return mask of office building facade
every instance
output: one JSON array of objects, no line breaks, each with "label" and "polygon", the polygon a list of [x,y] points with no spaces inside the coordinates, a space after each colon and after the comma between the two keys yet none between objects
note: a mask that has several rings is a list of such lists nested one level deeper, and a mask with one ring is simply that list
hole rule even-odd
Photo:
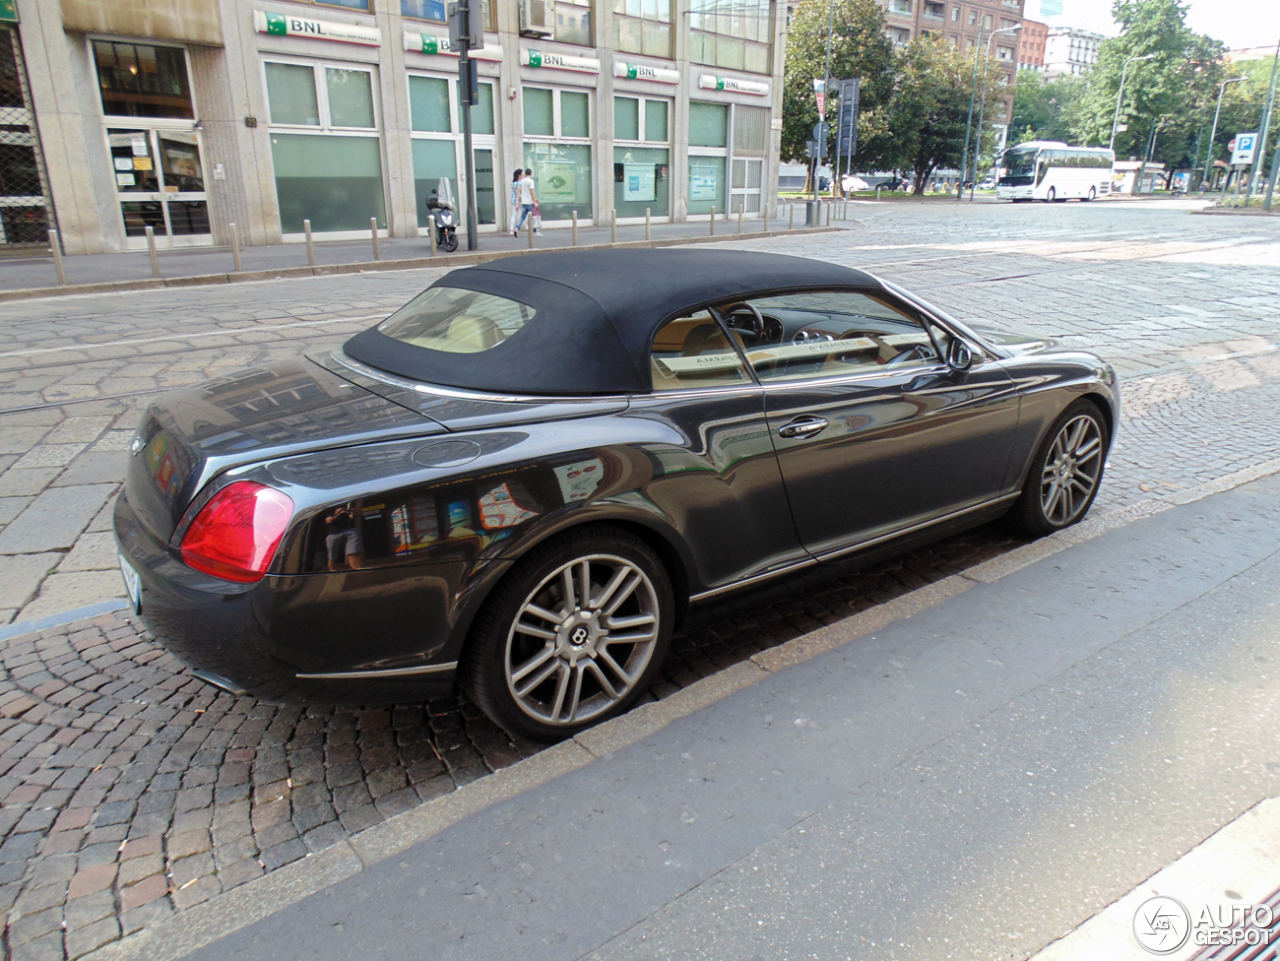
[{"label": "office building facade", "polygon": [[[368,236],[372,217],[383,236],[410,237],[426,234],[426,201],[433,190],[467,197],[457,52],[450,47],[444,0],[150,0],[144,5],[85,0],[15,0],[14,63],[23,57],[34,170],[48,225],[59,227],[68,254],[139,248],[149,225],[162,248],[227,243],[233,221],[243,244],[301,241],[306,220],[317,239]],[[533,169],[544,226],[639,221],[705,220],[714,213],[757,217],[776,190],[786,17],[774,0],[484,0],[485,46],[472,52],[479,70],[478,105],[472,107],[475,210],[480,232],[509,229],[511,171]],[[43,226],[32,223],[26,232],[37,240]]]}]

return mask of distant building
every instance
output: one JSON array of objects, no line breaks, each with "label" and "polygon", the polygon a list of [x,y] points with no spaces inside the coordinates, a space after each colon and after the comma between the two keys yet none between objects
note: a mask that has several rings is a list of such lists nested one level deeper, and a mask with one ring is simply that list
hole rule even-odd
[{"label": "distant building", "polygon": [[1234,62],[1271,59],[1275,56],[1276,46],[1268,44],[1268,45],[1232,49],[1227,52],[1226,57],[1229,61]]},{"label": "distant building", "polygon": [[1033,70],[1038,72],[1044,69],[1046,45],[1049,29],[1047,24],[1030,20],[1024,20],[1019,42],[1018,55],[1018,68]]},{"label": "distant building", "polygon": [[[904,45],[918,37],[939,37],[967,53],[981,43],[984,52],[988,47],[988,39],[993,32],[1023,24],[1022,13],[1024,0],[882,0],[888,15],[885,33],[895,44]],[[990,45],[991,56],[1005,64],[1009,89],[998,97],[999,104],[988,101],[987,108],[999,121],[998,126],[1006,127],[1011,113],[1016,70],[1019,59],[1019,33],[1005,33],[998,36]]]},{"label": "distant building", "polygon": [[1066,75],[1082,75],[1088,72],[1097,61],[1101,42],[1105,39],[1104,35],[1069,27],[1051,27],[1048,31],[1043,60],[1045,75],[1050,78]]}]

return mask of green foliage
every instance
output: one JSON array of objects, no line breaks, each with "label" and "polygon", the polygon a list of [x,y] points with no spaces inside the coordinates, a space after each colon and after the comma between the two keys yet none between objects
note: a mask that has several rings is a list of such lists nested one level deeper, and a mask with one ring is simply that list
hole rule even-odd
[{"label": "green foliage", "polygon": [[1033,70],[1022,70],[1017,74],[1009,141],[1014,144],[1035,140],[1052,140],[1070,142],[1075,138],[1072,123],[1076,118],[1079,102],[1085,91],[1085,82],[1082,78],[1066,75],[1050,80]]},{"label": "green foliage", "polygon": [[[830,75],[833,80],[856,78],[862,81],[860,96],[861,105],[857,154],[859,166],[878,167],[885,144],[886,129],[881,115],[894,86],[894,52],[892,43],[884,35],[884,14],[879,0],[834,0]],[[828,3],[817,0],[803,0],[793,16],[787,42],[783,102],[782,157],[802,160],[818,116],[812,81],[824,77],[829,9]],[[834,149],[834,135],[828,149]],[[835,113],[828,111],[829,121]]]}]

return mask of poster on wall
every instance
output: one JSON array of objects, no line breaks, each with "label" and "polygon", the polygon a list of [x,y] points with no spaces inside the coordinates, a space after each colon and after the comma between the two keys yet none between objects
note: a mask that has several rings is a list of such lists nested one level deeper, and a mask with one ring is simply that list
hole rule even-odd
[{"label": "poster on wall", "polygon": [[689,200],[694,201],[715,201],[717,197],[717,192],[720,169],[718,165],[712,164],[697,164],[691,162],[689,180]]},{"label": "poster on wall", "polygon": [[651,163],[624,163],[624,201],[633,202],[656,201],[656,175],[655,166]]},{"label": "poster on wall", "polygon": [[535,187],[541,202],[573,202],[576,197],[576,165],[571,162],[544,162],[539,165],[539,176]]}]

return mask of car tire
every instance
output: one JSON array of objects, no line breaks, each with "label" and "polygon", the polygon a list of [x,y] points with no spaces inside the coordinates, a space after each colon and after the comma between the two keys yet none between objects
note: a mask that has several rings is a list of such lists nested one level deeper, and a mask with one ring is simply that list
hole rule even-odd
[{"label": "car tire", "polygon": [[1109,433],[1106,421],[1099,407],[1091,401],[1079,400],[1068,407],[1054,422],[1035,454],[1020,496],[1009,514],[1011,522],[1023,532],[1037,537],[1046,535],[1078,523],[1088,511],[1102,482],[1109,445]]},{"label": "car tire", "polygon": [[[487,599],[474,624],[463,659],[461,677],[475,703],[506,731],[540,742],[558,741],[629,709],[651,686],[669,647],[676,610],[670,576],[654,550],[633,532],[607,525],[594,525],[571,530],[535,547],[515,564]],[[589,589],[582,591],[583,572]]]}]

